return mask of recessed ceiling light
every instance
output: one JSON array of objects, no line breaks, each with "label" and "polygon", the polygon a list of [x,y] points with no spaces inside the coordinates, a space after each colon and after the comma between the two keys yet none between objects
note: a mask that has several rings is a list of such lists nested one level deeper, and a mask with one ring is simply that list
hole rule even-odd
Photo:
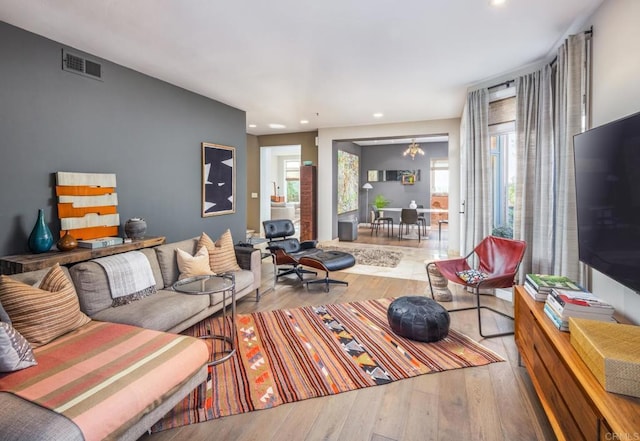
[{"label": "recessed ceiling light", "polygon": [[490,0],[489,3],[490,5],[495,7],[496,6],[501,6],[505,4],[506,2],[506,0]]},{"label": "recessed ceiling light", "polygon": [[302,119],[304,120],[300,120],[300,124],[308,124],[309,122],[308,120]]},{"label": "recessed ceiling light", "polygon": [[282,129],[286,128],[286,126],[282,124],[272,123],[270,123],[269,126],[270,128],[275,129]]},{"label": "recessed ceiling light", "polygon": [[249,128],[255,128],[258,126],[255,124],[249,124]]},{"label": "recessed ceiling light", "polygon": [[373,116],[375,118],[381,118],[385,115],[383,113],[377,112],[379,113],[374,113]]}]

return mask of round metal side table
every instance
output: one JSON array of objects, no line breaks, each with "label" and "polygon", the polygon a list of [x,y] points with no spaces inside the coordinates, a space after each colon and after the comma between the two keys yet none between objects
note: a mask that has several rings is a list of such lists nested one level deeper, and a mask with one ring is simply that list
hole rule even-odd
[{"label": "round metal side table", "polygon": [[[190,295],[208,295],[222,292],[223,297],[222,300],[222,334],[212,334],[210,329],[208,334],[198,337],[202,339],[212,339],[224,341],[222,351],[216,351],[212,343],[211,354],[212,359],[208,364],[211,366],[221,363],[229,359],[236,351],[235,343],[236,329],[236,303],[235,278],[233,274],[221,274],[219,275],[208,275],[191,277],[179,280],[173,284],[173,289],[178,292]],[[227,308],[229,300],[231,305],[230,324],[227,320]],[[218,358],[217,355],[223,355]]]}]

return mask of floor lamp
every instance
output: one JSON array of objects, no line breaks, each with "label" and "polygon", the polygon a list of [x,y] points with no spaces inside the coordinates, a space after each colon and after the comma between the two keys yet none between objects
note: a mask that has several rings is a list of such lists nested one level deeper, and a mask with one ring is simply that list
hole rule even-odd
[{"label": "floor lamp", "polygon": [[366,190],[366,202],[365,211],[367,220],[367,224],[371,225],[371,217],[369,212],[368,201],[368,191],[374,187],[368,182],[364,184],[362,188]]}]

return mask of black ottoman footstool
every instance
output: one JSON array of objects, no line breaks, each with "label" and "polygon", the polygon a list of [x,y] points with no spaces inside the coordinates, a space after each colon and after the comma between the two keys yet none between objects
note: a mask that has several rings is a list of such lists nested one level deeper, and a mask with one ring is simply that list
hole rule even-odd
[{"label": "black ottoman footstool", "polygon": [[328,292],[330,283],[334,283],[348,285],[348,283],[344,281],[332,279],[329,278],[329,272],[345,269],[355,265],[355,257],[349,253],[338,251],[323,251],[316,253],[300,257],[299,262],[302,265],[325,271],[325,278],[305,281],[304,283],[308,286],[308,284],[323,283],[325,284],[325,291]]},{"label": "black ottoman footstool", "polygon": [[387,316],[391,329],[398,335],[414,340],[426,342],[434,342],[440,340],[448,335],[450,320],[448,311],[434,300],[421,296],[406,296],[398,298],[391,303],[387,312]]}]

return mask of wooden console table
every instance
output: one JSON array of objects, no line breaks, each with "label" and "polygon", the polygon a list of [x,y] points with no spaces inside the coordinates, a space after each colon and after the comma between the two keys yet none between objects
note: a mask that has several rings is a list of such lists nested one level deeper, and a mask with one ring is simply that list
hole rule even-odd
[{"label": "wooden console table", "polygon": [[0,258],[0,274],[9,275],[47,268],[52,266],[56,263],[63,265],[71,264],[89,260],[94,258],[107,256],[133,250],[152,247],[165,243],[165,237],[159,236],[157,237],[148,237],[127,243],[95,249],[81,248],[79,247],[73,250],[64,252],[55,250],[39,254],[29,254],[6,256]]},{"label": "wooden console table", "polygon": [[522,286],[516,286],[515,291],[515,339],[523,362],[531,378],[534,387],[558,440],[631,440],[640,439],[640,399],[605,391],[596,378],[570,343],[570,334],[558,330],[546,316],[543,311],[544,303],[535,301]]}]

